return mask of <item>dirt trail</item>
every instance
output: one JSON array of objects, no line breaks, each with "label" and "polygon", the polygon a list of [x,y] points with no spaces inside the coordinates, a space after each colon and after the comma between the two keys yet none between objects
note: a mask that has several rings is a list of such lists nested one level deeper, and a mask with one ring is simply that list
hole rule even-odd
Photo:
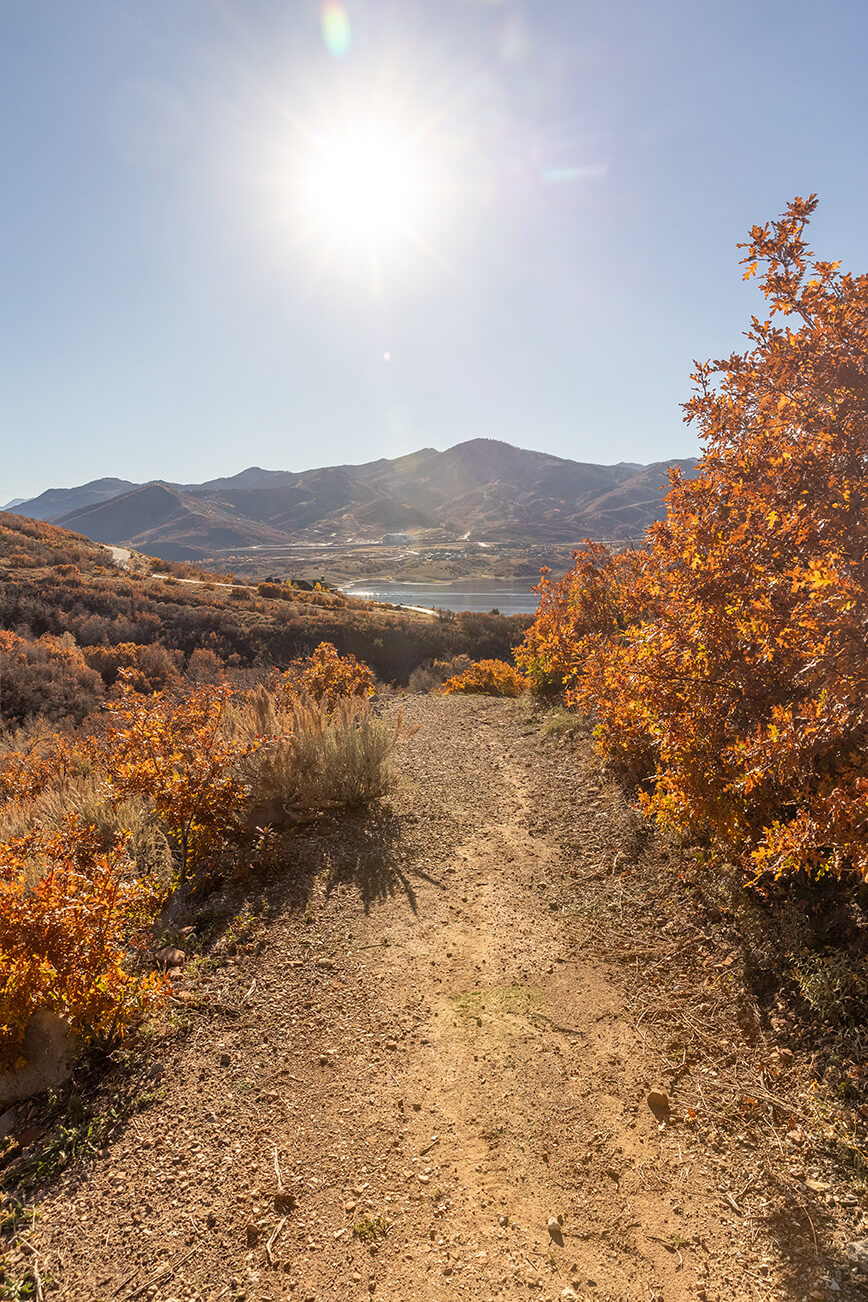
[{"label": "dirt trail", "polygon": [[[197,981],[189,977],[176,1024],[119,1071],[122,1099],[112,1140],[97,1158],[69,1168],[41,1197],[31,1239],[56,1297],[84,1299],[256,1299],[482,1299],[506,1297],[623,1299],[754,1298],[745,1278],[744,1224],[719,1189],[713,1161],[687,1126],[659,1126],[645,1099],[655,1080],[648,1042],[627,1008],[616,979],[595,956],[595,930],[574,915],[587,878],[630,849],[590,766],[586,789],[574,791],[579,833],[568,863],[547,824],[545,787],[558,781],[558,746],[542,741],[521,705],[475,698],[411,698],[405,713],[419,731],[401,745],[401,791],[379,818],[300,839],[265,922],[241,924]],[[772,1248],[753,1237],[750,1265]],[[801,1295],[772,1289],[765,1298]]]}]

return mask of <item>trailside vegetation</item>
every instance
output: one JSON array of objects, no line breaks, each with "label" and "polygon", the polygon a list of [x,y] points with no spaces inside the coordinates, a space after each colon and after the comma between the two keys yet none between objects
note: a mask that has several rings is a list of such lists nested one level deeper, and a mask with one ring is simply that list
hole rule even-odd
[{"label": "trailside vegetation", "polygon": [[511,665],[501,660],[488,659],[474,662],[461,672],[447,679],[438,690],[440,694],[477,694],[513,698],[518,697],[530,687],[529,681]]},{"label": "trailside vegetation", "polygon": [[284,668],[325,642],[367,664],[380,681],[404,685],[418,668],[462,656],[507,658],[528,627],[531,617],[472,612],[419,614],[334,593],[265,581],[256,588],[212,576],[191,566],[134,556],[135,568],[119,569],[102,546],[51,525],[0,512],[0,631],[0,677],[0,732],[39,717],[76,723],[114,692],[121,667],[134,670],[133,684],[147,691],[182,678],[216,681],[226,673],[246,685],[275,666]]},{"label": "trailside vegetation", "polygon": [[745,279],[758,277],[769,315],[751,320],[746,351],[697,365],[685,419],[698,427],[705,448],[695,480],[672,473],[666,520],[650,528],[644,548],[615,554],[589,542],[576,553],[574,569],[560,583],[543,573],[539,614],[515,658],[537,688],[563,690],[569,702],[594,716],[601,752],[639,784],[639,799],[650,817],[680,833],[706,838],[757,883],[833,880],[856,882],[868,876],[868,352],[868,276],[844,273],[837,262],[817,260],[807,245],[806,231],[817,197],[793,200],[779,220],[752,229],[744,250]]},{"label": "trailside vegetation", "polygon": [[387,792],[391,781],[390,760],[402,723],[390,725],[375,716],[369,703],[374,681],[368,667],[325,644],[250,690],[226,682],[192,683],[176,679],[157,691],[142,691],[130,666],[118,669],[117,695],[76,732],[53,734],[45,723],[10,738],[0,757],[0,1073],[18,1064],[29,1018],[42,1009],[59,1015],[79,1041],[109,1045],[168,991],[143,959],[157,914],[175,889],[205,886],[216,862],[231,873],[234,854],[258,847],[284,829],[327,810],[357,807]]}]

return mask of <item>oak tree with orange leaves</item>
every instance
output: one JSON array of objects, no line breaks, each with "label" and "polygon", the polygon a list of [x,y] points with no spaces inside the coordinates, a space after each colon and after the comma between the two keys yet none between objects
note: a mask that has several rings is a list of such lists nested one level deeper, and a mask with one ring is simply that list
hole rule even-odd
[{"label": "oak tree with orange leaves", "polygon": [[[627,561],[582,552],[557,601],[548,600],[518,659],[525,671],[557,675],[574,702],[595,714],[602,751],[646,779],[641,801],[658,821],[683,830],[704,832],[755,875],[868,876],[868,303],[868,276],[843,273],[839,264],[815,259],[804,235],[817,199],[795,199],[777,221],[753,228],[744,249],[745,278],[759,277],[769,316],[751,319],[747,351],[696,365],[694,397],[686,404],[686,419],[698,426],[705,447],[696,479],[673,473],[666,520],[650,529],[646,547]],[[606,628],[594,603],[601,584],[615,612]]]}]

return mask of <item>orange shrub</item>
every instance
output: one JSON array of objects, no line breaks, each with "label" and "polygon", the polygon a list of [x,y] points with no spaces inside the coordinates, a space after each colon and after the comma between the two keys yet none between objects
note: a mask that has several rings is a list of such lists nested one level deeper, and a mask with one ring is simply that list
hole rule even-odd
[{"label": "orange shrub", "polygon": [[131,642],[124,642],[111,646],[95,646],[83,648],[82,654],[87,665],[98,672],[108,687],[114,686],[121,669],[129,670],[125,681],[139,692],[150,692],[162,689],[179,678],[178,667],[182,655],[157,644],[142,645]]},{"label": "orange shrub", "polygon": [[[63,833],[52,838],[35,831],[19,841],[0,846],[0,1071],[13,1066],[18,1061],[27,1021],[39,1009],[52,1010],[67,1020],[73,1033],[87,1040],[112,1041],[162,996],[166,982],[155,973],[135,973],[127,956],[132,935],[153,912],[154,902],[149,887],[124,875],[120,850],[111,855],[97,853],[94,836],[71,822]],[[45,870],[34,885],[29,883],[27,873],[37,855]]]},{"label": "orange shrub", "polygon": [[9,801],[27,801],[37,796],[49,786],[63,782],[73,768],[75,751],[70,742],[58,733],[40,736],[25,750],[11,750],[0,754],[0,804]]},{"label": "orange shrub", "polygon": [[282,689],[284,693],[308,696],[331,712],[340,700],[348,698],[367,698],[374,694],[374,682],[371,670],[352,655],[340,656],[332,643],[322,642],[310,656],[293,661],[289,668],[282,676]]},{"label": "orange shrub", "polygon": [[468,669],[448,679],[437,691],[441,694],[481,694],[493,696],[516,698],[527,690],[530,684],[527,678],[506,662],[498,660],[480,660],[472,663]]},{"label": "orange shrub", "polygon": [[592,627],[593,602],[584,595],[586,556],[581,554],[566,586],[575,596],[544,606],[518,663],[560,674],[570,700],[596,715],[602,752],[645,779],[640,802],[660,823],[709,837],[754,874],[868,875],[868,491],[868,277],[843,274],[836,263],[814,260],[803,236],[817,200],[795,200],[777,222],[752,229],[746,249],[746,279],[764,268],[760,287],[770,306],[769,320],[752,320],[749,351],[699,365],[686,419],[698,423],[706,444],[696,480],[673,475],[666,520],[649,530],[647,552],[637,554],[629,585],[622,581],[619,558],[600,559],[604,590],[618,595],[611,626]]},{"label": "orange shrub", "polygon": [[238,815],[248,792],[238,775],[237,765],[248,750],[224,738],[222,726],[226,706],[234,691],[227,685],[201,685],[180,694],[166,692],[144,697],[134,693],[127,683],[123,699],[109,706],[117,719],[107,732],[102,760],[115,792],[121,796],[140,794],[153,797],[156,810],[176,840],[180,853],[181,881],[185,880],[190,859],[237,837],[241,831]]}]

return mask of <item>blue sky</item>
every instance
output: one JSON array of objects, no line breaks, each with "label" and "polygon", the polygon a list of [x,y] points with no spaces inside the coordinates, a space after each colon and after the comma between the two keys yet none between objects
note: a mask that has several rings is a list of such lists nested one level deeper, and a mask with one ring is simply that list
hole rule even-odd
[{"label": "blue sky", "polygon": [[[692,360],[737,348],[757,296],[740,278],[736,245],[752,222],[772,218],[796,193],[821,195],[811,235],[815,249],[859,272],[867,268],[868,5],[861,1],[751,0],[345,0],[346,25],[327,47],[320,4],[301,0],[0,0],[0,428],[3,444],[0,501],[105,475],[193,482],[257,465],[289,469],[361,461],[484,435],[590,462],[649,461],[695,453],[695,436],[680,420]],[[352,201],[338,213],[310,208],[310,179],[316,160],[362,120],[384,130],[415,170],[412,206],[398,227],[360,234]]]}]

